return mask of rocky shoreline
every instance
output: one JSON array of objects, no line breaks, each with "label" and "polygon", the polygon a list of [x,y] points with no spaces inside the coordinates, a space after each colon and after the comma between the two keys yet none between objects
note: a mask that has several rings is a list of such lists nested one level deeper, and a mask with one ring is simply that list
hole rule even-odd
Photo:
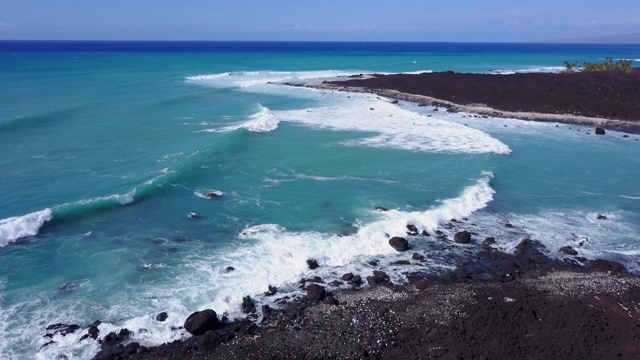
[{"label": "rocky shoreline", "polygon": [[514,118],[525,120],[599,126],[632,133],[640,133],[640,70],[629,73],[596,72],[588,73],[528,73],[504,75],[488,74],[473,74],[445,72],[414,74],[368,75],[358,75],[346,80],[328,81],[305,85],[314,88],[356,92],[374,93],[381,96],[426,105],[441,107],[451,112],[467,112],[483,116]]},{"label": "rocky shoreline", "polygon": [[[434,242],[466,252],[477,250],[470,257],[451,260],[459,262],[454,270],[442,273],[402,271],[402,266],[391,268],[373,267],[371,273],[345,274],[336,279],[311,278],[300,281],[307,295],[283,301],[277,310],[265,304],[259,310],[248,295],[239,306],[248,316],[231,321],[220,317],[211,309],[195,312],[176,331],[193,334],[190,338],[150,348],[131,341],[131,335],[145,329],[126,329],[101,335],[97,323],[84,327],[76,325],[55,324],[47,328],[48,334],[83,333],[81,341],[98,341],[102,349],[95,359],[391,359],[405,358],[428,359],[523,358],[531,359],[552,358],[580,359],[591,358],[610,358],[633,359],[640,356],[640,302],[640,278],[627,272],[623,265],[609,260],[589,260],[579,256],[580,243],[568,245],[553,255],[537,240],[525,238],[510,252],[499,250],[500,241],[465,229],[474,225],[465,219],[451,220],[440,233],[429,234],[409,224],[406,236],[389,238],[389,246],[406,255],[403,264],[419,263],[430,256],[429,251],[415,252],[410,245],[416,242]],[[405,284],[394,284],[389,279],[390,271],[400,271],[406,278]],[[155,320],[164,321],[168,314],[160,313]],[[269,294],[274,296],[279,290],[270,287]],[[308,263],[310,269],[317,266],[311,258]]]}]

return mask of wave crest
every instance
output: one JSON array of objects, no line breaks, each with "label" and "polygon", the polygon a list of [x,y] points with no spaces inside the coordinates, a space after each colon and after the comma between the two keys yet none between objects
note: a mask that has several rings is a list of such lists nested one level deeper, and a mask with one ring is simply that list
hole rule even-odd
[{"label": "wave crest", "polygon": [[36,235],[45,222],[49,221],[53,218],[51,209],[49,208],[22,216],[14,217],[0,220],[0,247],[2,247],[21,238]]}]

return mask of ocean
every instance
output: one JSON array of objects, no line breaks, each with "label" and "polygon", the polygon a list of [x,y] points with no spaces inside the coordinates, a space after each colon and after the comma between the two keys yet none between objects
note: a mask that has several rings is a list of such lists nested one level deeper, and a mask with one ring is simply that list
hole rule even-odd
[{"label": "ocean", "polygon": [[[605,258],[622,262],[634,273],[640,273],[640,136],[609,130],[601,137],[583,126],[474,117],[365,94],[328,91],[287,85],[322,81],[364,73],[415,73],[446,70],[483,73],[546,72],[561,69],[565,61],[600,62],[606,58],[640,60],[640,45],[238,42],[33,42],[1,41],[0,46],[0,276],[0,359],[89,359],[97,353],[101,345],[93,339],[80,339],[87,331],[44,337],[48,324],[61,323],[87,326],[100,319],[100,337],[125,327],[133,332],[131,340],[149,346],[187,337],[180,327],[190,312],[210,308],[230,319],[241,316],[242,296],[250,295],[258,305],[276,306],[284,297],[302,294],[298,280],[317,275],[329,281],[349,271],[367,277],[373,269],[386,268],[397,282],[405,281],[400,272],[443,273],[482,248],[483,237],[495,236],[498,248],[510,252],[524,237],[541,241],[551,256],[563,257],[558,249],[570,244],[586,259]],[[389,246],[387,236],[405,236],[407,223],[432,234],[439,229],[451,238],[459,228],[477,233],[469,246],[428,237],[409,237],[411,251],[400,254]],[[425,253],[427,262],[400,267],[390,263],[410,259],[412,252]],[[270,285],[279,288],[275,296],[264,295]],[[159,312],[168,312],[166,322],[154,320]],[[317,260],[319,269],[309,270],[309,259]]]}]

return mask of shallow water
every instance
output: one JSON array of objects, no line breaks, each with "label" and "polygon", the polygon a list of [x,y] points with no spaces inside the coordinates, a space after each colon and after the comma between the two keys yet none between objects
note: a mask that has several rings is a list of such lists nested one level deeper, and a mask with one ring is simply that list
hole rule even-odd
[{"label": "shallow water", "polygon": [[[474,251],[484,236],[495,236],[501,249],[510,250],[525,236],[540,240],[554,256],[563,245],[579,247],[580,256],[612,258],[639,272],[640,194],[640,142],[613,130],[597,137],[585,127],[527,122],[510,119],[478,119],[463,113],[453,114],[366,94],[352,94],[286,86],[283,82],[305,82],[369,72],[413,72],[449,70],[475,72],[548,71],[570,58],[596,62],[608,56],[632,58],[638,46],[593,46],[462,44],[250,43],[1,43],[0,170],[0,247],[0,354],[5,358],[89,358],[100,348],[94,340],[78,341],[82,333],[54,337],[52,345],[42,336],[47,325],[58,322],[86,325],[101,319],[100,334],[126,327],[134,332],[132,340],[151,346],[186,336],[174,330],[193,311],[209,307],[232,318],[238,315],[242,296],[251,295],[259,304],[274,301],[261,295],[273,284],[282,296],[298,293],[297,280],[312,274],[305,261],[313,257],[322,266],[312,273],[329,279],[349,271],[367,276],[373,267],[367,262],[376,258],[383,266],[411,255],[394,252],[384,235],[404,235],[408,223],[428,231],[454,232],[442,226],[451,219],[467,218],[463,226],[480,234],[473,245],[445,245],[432,238],[411,239],[413,250],[429,254],[425,271],[438,272],[456,265],[450,261]],[[168,311],[167,322],[154,321],[156,313]],[[220,198],[206,199],[209,193],[221,193]],[[376,206],[390,208],[388,212],[373,211]]]}]

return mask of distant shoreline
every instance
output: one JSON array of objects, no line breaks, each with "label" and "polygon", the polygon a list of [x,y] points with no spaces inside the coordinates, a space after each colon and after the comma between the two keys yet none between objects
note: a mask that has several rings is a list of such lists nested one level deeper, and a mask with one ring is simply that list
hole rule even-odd
[{"label": "distant shoreline", "polygon": [[553,122],[601,127],[636,134],[640,134],[640,103],[636,104],[636,99],[640,98],[640,75],[637,71],[631,74],[607,73],[579,73],[571,74],[537,73],[501,75],[487,74],[467,74],[448,72],[415,74],[371,75],[362,75],[345,80],[308,84],[311,88],[336,90],[340,91],[373,93],[389,98],[414,102],[419,104],[446,108],[449,112],[466,112],[486,116],[545,122]]}]

